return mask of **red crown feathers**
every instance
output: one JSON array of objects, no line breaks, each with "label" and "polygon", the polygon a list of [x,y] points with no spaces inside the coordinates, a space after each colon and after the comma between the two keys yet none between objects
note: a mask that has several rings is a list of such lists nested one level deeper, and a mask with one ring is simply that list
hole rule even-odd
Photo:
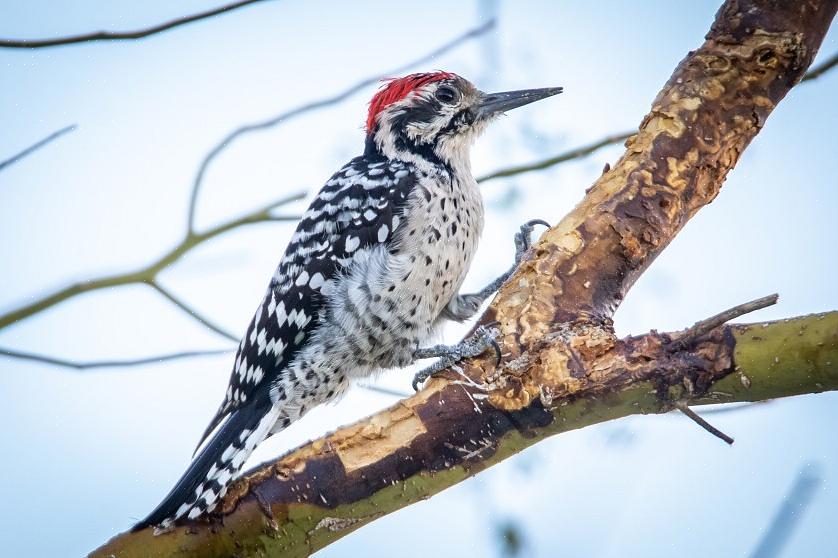
[{"label": "red crown feathers", "polygon": [[426,73],[415,73],[399,78],[391,78],[382,80],[385,84],[373,97],[369,104],[369,110],[366,125],[367,134],[371,133],[375,125],[375,118],[387,106],[404,98],[412,91],[429,83],[456,78],[456,74],[441,71]]}]

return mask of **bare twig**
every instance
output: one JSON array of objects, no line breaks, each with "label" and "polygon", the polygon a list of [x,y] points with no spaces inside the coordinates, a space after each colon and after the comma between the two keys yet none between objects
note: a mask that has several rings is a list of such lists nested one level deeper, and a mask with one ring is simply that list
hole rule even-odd
[{"label": "bare twig", "polygon": [[31,49],[98,41],[138,39],[169,30],[173,28],[205,19],[251,5],[266,0],[243,0],[206,11],[176,19],[141,30],[122,32],[113,32],[101,31],[80,35],[47,39],[0,39],[0,48],[20,48]]},{"label": "bare twig", "polygon": [[819,78],[837,65],[838,65],[838,53],[836,53],[807,72],[801,80],[801,83]]},{"label": "bare twig", "polygon": [[681,336],[671,342],[667,347],[671,351],[676,351],[685,349],[691,346],[699,339],[714,329],[724,324],[745,314],[776,304],[778,300],[778,294],[774,294],[745,303],[736,306],[704,320],[698,322],[683,332]]},{"label": "bare twig", "polygon": [[514,166],[497,170],[481,177],[477,178],[477,182],[486,182],[495,179],[507,177],[545,169],[568,161],[584,157],[604,147],[622,142],[628,138],[633,134],[628,132],[610,135],[598,141],[588,145],[582,146],[537,162]]},{"label": "bare twig", "polygon": [[406,391],[394,389],[389,388],[365,383],[366,384],[359,384],[358,387],[379,393],[385,395],[396,397],[400,399],[408,397],[413,394]]},{"label": "bare twig", "polygon": [[817,467],[813,472],[809,467],[803,467],[800,471],[792,487],[787,494],[757,546],[751,554],[751,558],[775,558],[783,555],[783,549],[795,530],[799,526],[802,515],[811,504],[823,480]]},{"label": "bare twig", "polygon": [[73,131],[78,127],[75,125],[70,125],[56,131],[39,141],[4,161],[0,162],[0,171],[9,166],[15,163],[41,148],[65,134]]},{"label": "bare twig", "polygon": [[0,356],[22,360],[38,362],[55,366],[84,370],[102,368],[129,367],[138,366],[188,358],[211,356],[230,353],[232,349],[201,350],[177,352],[135,359],[128,359],[93,361],[75,361],[43,355],[8,349],[0,348]]},{"label": "bare twig", "polygon": [[207,318],[200,314],[199,312],[182,301],[169,291],[161,286],[157,281],[151,281],[148,284],[157,291],[157,292],[191,317],[209,329],[224,337],[238,343],[240,339],[212,322]]},{"label": "bare twig", "polygon": [[738,404],[734,404],[726,405],[709,409],[702,409],[702,416],[712,415],[716,415],[739,412],[740,411],[752,409],[759,407],[763,407],[770,404],[772,401],[753,401],[755,402],[750,402]]},{"label": "bare twig", "polygon": [[[123,359],[92,361],[77,361],[4,348],[0,348],[0,357],[34,362],[71,369],[82,370],[109,368],[123,368],[162,363],[170,361],[221,355],[234,353],[235,348],[186,351],[177,352],[132,359]],[[362,389],[393,397],[402,398],[410,396],[407,392],[369,384],[358,385]]]},{"label": "bare twig", "polygon": [[229,133],[214,147],[209,151],[200,164],[198,171],[194,180],[190,197],[187,227],[187,235],[194,231],[194,224],[198,195],[208,167],[213,160],[236,139],[248,133],[268,129],[290,120],[303,114],[337,104],[358,92],[379,82],[383,77],[401,73],[413,67],[429,62],[469,40],[478,37],[492,29],[496,23],[493,19],[481,25],[472,29],[425,55],[402,66],[383,73],[379,73],[361,80],[341,92],[334,95],[304,104],[262,121],[242,126]]},{"label": "bare twig", "polygon": [[708,432],[730,445],[734,444],[734,439],[717,429],[687,406],[687,404],[681,401],[675,402],[675,407],[685,415],[696,423]]}]

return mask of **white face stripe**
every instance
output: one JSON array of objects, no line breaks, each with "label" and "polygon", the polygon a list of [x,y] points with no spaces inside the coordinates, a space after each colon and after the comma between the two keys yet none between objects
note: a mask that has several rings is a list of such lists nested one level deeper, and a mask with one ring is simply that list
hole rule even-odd
[{"label": "white face stripe", "polygon": [[[439,135],[449,124],[456,115],[469,106],[473,106],[480,101],[482,93],[470,83],[461,78],[456,78],[455,87],[461,94],[456,104],[434,103],[434,108],[439,111],[436,116],[426,121],[409,121],[403,130],[396,130],[395,125],[405,113],[432,99],[437,89],[443,85],[452,86],[450,79],[428,83],[413,91],[404,98],[385,107],[376,117],[377,127],[374,140],[383,154],[389,158],[408,161],[420,168],[429,166],[424,159],[406,150],[397,148],[395,142],[398,132],[403,132],[417,144],[431,144],[435,142],[434,151],[439,158],[450,164],[461,164],[469,159],[469,150],[474,141],[486,128],[487,121],[481,120],[461,129],[456,133]],[[466,166],[462,169],[470,172],[470,167]]]}]

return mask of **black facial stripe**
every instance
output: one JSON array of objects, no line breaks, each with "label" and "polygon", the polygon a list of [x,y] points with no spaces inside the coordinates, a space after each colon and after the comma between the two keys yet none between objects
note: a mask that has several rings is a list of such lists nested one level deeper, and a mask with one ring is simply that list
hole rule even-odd
[{"label": "black facial stripe", "polygon": [[475,120],[475,114],[468,108],[467,108],[460,111],[453,116],[448,123],[437,135],[434,142],[438,141],[439,137],[454,132],[459,128],[463,126],[471,126]]},{"label": "black facial stripe", "polygon": [[402,129],[399,131],[396,137],[395,145],[397,149],[416,154],[435,165],[446,169],[451,174],[453,174],[453,170],[449,163],[442,160],[436,153],[434,149],[436,144],[436,137],[433,143],[417,143],[407,136]]}]

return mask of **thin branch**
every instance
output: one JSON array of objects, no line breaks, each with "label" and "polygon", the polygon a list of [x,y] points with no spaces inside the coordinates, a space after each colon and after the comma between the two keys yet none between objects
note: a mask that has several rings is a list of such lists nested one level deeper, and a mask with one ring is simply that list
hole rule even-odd
[{"label": "thin branch", "polygon": [[275,216],[271,212],[278,207],[300,200],[305,196],[305,192],[298,192],[283,197],[242,215],[231,219],[200,233],[195,233],[184,239],[157,260],[135,270],[115,275],[96,278],[69,285],[0,316],[0,330],[28,317],[43,311],[78,295],[106,288],[153,282],[159,273],[168,268],[198,246],[220,235],[247,225],[275,222],[291,222],[299,220],[299,216]]},{"label": "thin branch", "polygon": [[705,430],[730,445],[734,444],[734,439],[716,428],[688,407],[685,402],[680,401],[675,403],[675,407],[687,417],[703,428]]},{"label": "thin branch", "polygon": [[75,361],[9,349],[0,348],[0,356],[22,360],[38,362],[51,365],[79,370],[120,367],[130,367],[175,360],[197,357],[213,356],[223,354],[230,353],[231,349],[185,351],[135,359],[129,359],[94,361]]},{"label": "thin branch", "polygon": [[361,384],[357,387],[384,395],[396,397],[400,399],[408,397],[412,395],[412,394],[406,391],[394,389],[389,388],[372,384]]},{"label": "thin branch", "polygon": [[234,342],[238,342],[239,338],[212,322],[193,308],[189,306],[178,298],[172,293],[164,288],[156,281],[151,281],[148,284],[178,308],[207,328],[224,337]]},{"label": "thin branch", "polygon": [[206,11],[176,19],[151,27],[135,31],[119,32],[101,31],[80,35],[47,39],[0,39],[0,48],[20,48],[31,49],[99,41],[138,39],[166,31],[170,29],[205,19],[254,4],[266,0],[243,0]]},{"label": "thin branch", "polygon": [[537,162],[503,168],[477,178],[477,182],[486,182],[491,180],[542,170],[572,160],[582,158],[604,147],[622,142],[629,138],[634,133],[625,132],[611,135],[589,145],[582,146]]},{"label": "thin branch", "polygon": [[379,82],[383,77],[401,73],[411,68],[431,61],[445,53],[472,39],[480,36],[494,28],[496,20],[490,20],[484,24],[472,29],[419,58],[392,70],[365,78],[337,94],[304,104],[263,121],[242,126],[229,133],[214,147],[209,151],[200,164],[198,171],[194,180],[190,197],[187,227],[187,234],[191,234],[194,230],[194,225],[197,201],[204,177],[211,162],[225,149],[231,145],[233,141],[245,134],[271,128],[306,113],[338,104],[358,92]]},{"label": "thin branch", "polygon": [[836,53],[820,64],[819,64],[805,74],[801,81],[801,83],[819,78],[820,77],[838,65],[838,53]]},{"label": "thin branch", "polygon": [[[236,348],[224,349],[198,350],[169,353],[135,359],[127,359],[92,361],[76,361],[4,348],[0,348],[0,357],[35,362],[60,367],[81,370],[134,367],[151,364],[157,364],[170,361],[221,355],[233,353]],[[375,385],[365,384],[357,386],[362,389],[389,396],[400,398],[408,397],[410,393]]]},{"label": "thin branch", "polygon": [[802,515],[811,504],[819,488],[824,482],[818,470],[812,471],[804,467],[800,471],[792,487],[786,495],[757,546],[749,558],[775,558],[783,555],[783,549],[800,523]]},{"label": "thin branch", "polygon": [[0,162],[0,171],[7,167],[15,163],[41,148],[65,134],[73,131],[78,127],[75,125],[70,125],[56,131],[39,141],[4,161]]},{"label": "thin branch", "polygon": [[777,293],[738,305],[704,320],[698,322],[683,332],[683,334],[673,341],[667,347],[668,350],[673,351],[682,350],[691,346],[699,339],[714,329],[728,322],[741,316],[767,307],[777,303],[779,295]]},{"label": "thin branch", "polygon": [[739,404],[731,404],[709,409],[702,409],[702,416],[725,414],[738,412],[764,406],[771,403],[771,401],[757,401],[755,402],[751,402]]}]

